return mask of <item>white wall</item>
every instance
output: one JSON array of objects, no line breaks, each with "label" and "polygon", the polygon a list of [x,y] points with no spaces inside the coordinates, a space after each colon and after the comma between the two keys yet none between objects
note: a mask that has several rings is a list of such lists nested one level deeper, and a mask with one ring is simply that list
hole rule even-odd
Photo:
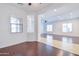
[{"label": "white wall", "polygon": [[[18,44],[18,43],[27,42],[27,41],[36,41],[36,39],[34,35],[34,38],[31,39],[31,38],[28,38],[28,36],[30,37],[30,34],[28,34],[26,30],[27,30],[27,25],[26,24],[27,24],[27,15],[28,15],[27,13],[22,10],[16,7],[12,7],[5,4],[0,4],[0,48],[4,47],[11,46],[11,45]],[[10,16],[19,17],[22,18],[23,21],[23,32],[22,33],[12,33],[10,32],[10,23],[9,24]],[[27,35],[29,35],[27,36]],[[31,36],[32,36],[32,35]]]}]

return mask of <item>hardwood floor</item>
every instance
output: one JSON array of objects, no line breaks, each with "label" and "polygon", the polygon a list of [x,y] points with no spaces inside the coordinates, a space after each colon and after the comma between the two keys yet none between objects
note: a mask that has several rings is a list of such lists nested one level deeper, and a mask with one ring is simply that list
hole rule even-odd
[{"label": "hardwood floor", "polygon": [[62,35],[49,34],[42,34],[41,36],[45,38],[47,37],[47,35],[54,37],[53,38],[53,39],[61,41],[64,39],[68,39],[67,40],[71,39],[72,41],[72,43],[79,44],[79,37],[68,36]]},{"label": "hardwood floor", "polygon": [[50,46],[43,43],[37,42],[26,42],[12,46],[0,49],[0,56],[71,56],[72,55],[77,56],[77,55],[63,50]]}]

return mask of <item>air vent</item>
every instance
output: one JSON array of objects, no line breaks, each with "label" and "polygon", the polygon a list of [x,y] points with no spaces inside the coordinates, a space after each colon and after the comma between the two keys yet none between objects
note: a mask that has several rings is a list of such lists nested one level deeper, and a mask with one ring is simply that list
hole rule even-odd
[{"label": "air vent", "polygon": [[25,4],[21,3],[17,3],[18,5],[23,6]]}]

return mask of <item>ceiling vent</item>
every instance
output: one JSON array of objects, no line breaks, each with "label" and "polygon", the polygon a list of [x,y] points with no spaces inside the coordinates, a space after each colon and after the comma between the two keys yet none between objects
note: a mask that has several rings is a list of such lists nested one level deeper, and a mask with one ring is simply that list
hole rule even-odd
[{"label": "ceiling vent", "polygon": [[23,6],[25,4],[21,3],[17,3],[18,5]]}]

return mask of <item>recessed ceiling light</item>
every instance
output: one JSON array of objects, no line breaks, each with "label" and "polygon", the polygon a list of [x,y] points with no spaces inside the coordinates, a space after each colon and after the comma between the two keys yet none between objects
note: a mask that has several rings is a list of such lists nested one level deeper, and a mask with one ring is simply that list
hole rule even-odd
[{"label": "recessed ceiling light", "polygon": [[54,12],[58,11],[56,10],[58,9],[54,9]]}]

